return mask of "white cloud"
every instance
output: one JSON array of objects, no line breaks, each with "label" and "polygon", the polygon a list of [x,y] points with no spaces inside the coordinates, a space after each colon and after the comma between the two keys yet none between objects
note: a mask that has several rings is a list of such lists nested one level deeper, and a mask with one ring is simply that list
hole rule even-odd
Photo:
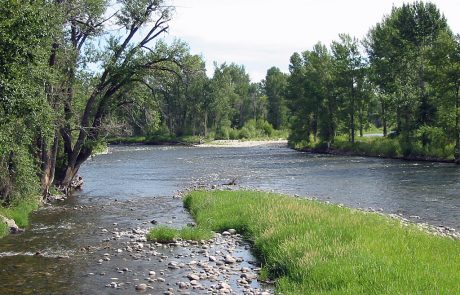
[{"label": "white cloud", "polygon": [[[290,55],[294,52],[309,49],[318,41],[328,44],[333,40],[337,39],[338,33],[348,33],[359,38],[363,38],[370,28],[382,19],[385,14],[389,14],[393,5],[399,6],[406,1],[398,0],[380,0],[376,1],[364,0],[286,0],[282,1],[266,0],[172,0],[177,7],[175,16],[171,24],[170,35],[180,38],[188,42],[193,53],[202,54],[207,61],[208,70],[212,70],[212,61],[223,62],[233,62],[244,65],[254,81],[258,81],[264,77],[266,70],[272,66],[280,67],[283,71],[287,71]],[[454,0],[438,0],[433,1],[446,16],[450,25],[454,32],[460,33],[460,22],[458,15],[460,8],[460,1]]]}]

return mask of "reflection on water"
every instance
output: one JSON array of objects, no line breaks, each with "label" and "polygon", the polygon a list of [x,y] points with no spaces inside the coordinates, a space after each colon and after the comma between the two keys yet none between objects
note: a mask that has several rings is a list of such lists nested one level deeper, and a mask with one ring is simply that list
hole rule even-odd
[{"label": "reflection on water", "polygon": [[[115,271],[114,266],[94,264],[106,250],[121,246],[100,236],[101,229],[149,227],[151,219],[176,226],[182,226],[192,221],[190,216],[185,212],[179,199],[170,198],[177,191],[189,185],[202,183],[221,184],[235,178],[243,186],[314,197],[356,207],[382,208],[385,212],[420,216],[421,220],[437,225],[442,224],[460,229],[460,167],[454,165],[437,163],[419,163],[370,158],[315,155],[296,152],[286,148],[272,147],[228,148],[152,147],[114,147],[109,154],[95,157],[82,167],[81,172],[85,180],[84,192],[56,206],[44,208],[33,214],[31,227],[23,234],[10,236],[0,241],[0,294],[116,294],[132,294],[125,291],[101,288],[108,280],[107,276]],[[113,263],[119,263],[140,271],[154,266],[154,262],[142,261],[125,261],[120,257],[118,262],[114,257]],[[99,250],[85,251],[89,248]]]}]

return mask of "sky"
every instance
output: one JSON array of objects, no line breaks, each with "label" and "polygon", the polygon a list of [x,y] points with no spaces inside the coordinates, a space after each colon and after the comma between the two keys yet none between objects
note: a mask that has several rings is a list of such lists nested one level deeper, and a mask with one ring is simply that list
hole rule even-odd
[{"label": "sky", "polygon": [[[295,52],[300,52],[311,49],[318,41],[328,45],[334,40],[337,40],[340,33],[347,33],[360,39],[364,37],[372,26],[381,21],[383,16],[389,14],[393,5],[398,6],[411,1],[388,0],[266,0],[171,0],[176,7],[173,19],[170,24],[169,38],[178,38],[187,42],[193,54],[201,54],[206,61],[208,76],[212,76],[214,67],[212,62],[225,63],[234,63],[244,65],[253,82],[257,82],[264,78],[267,70],[274,65],[284,71],[288,72],[289,58]],[[460,0],[434,0],[433,2],[446,17],[451,28],[456,33],[460,33]]]}]

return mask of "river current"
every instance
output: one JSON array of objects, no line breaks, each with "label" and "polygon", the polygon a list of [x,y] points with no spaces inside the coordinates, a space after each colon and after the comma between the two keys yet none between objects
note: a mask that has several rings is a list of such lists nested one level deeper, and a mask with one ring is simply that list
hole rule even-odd
[{"label": "river current", "polygon": [[[172,197],[179,191],[191,185],[223,184],[235,180],[240,186],[310,197],[358,208],[375,208],[387,213],[400,214],[415,221],[447,226],[460,229],[460,167],[450,164],[406,161],[373,158],[320,155],[296,152],[282,145],[268,145],[256,147],[201,147],[121,146],[111,147],[108,154],[96,156],[83,165],[80,172],[85,181],[83,191],[61,203],[41,209],[33,214],[31,225],[23,234],[8,236],[0,241],[0,294],[129,294],[133,293],[104,288],[104,283],[114,270],[112,265],[94,265],[104,252],[116,246],[99,235],[101,229],[149,227],[152,220],[179,227],[193,221],[184,210],[180,199]],[[147,267],[152,267],[152,262],[142,261],[128,261],[121,257],[113,259],[113,265],[125,265],[140,272]]]}]

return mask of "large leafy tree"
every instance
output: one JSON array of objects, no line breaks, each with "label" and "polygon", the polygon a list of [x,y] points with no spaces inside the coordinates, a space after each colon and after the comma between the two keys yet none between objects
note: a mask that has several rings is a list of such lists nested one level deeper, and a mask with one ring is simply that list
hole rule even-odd
[{"label": "large leafy tree", "polygon": [[37,1],[24,3],[20,1],[4,1],[0,6],[0,201],[10,202],[16,197],[36,194],[36,171],[34,140],[38,135],[49,140],[52,131],[49,127],[53,115],[48,105],[44,85],[48,84],[52,77],[48,67],[48,52],[45,48],[49,48],[56,26],[56,16],[52,14],[50,5],[44,1]]},{"label": "large leafy tree", "polygon": [[355,142],[356,122],[356,115],[359,108],[360,101],[364,98],[362,90],[365,81],[364,76],[364,60],[360,52],[358,39],[352,38],[346,34],[341,34],[339,42],[334,41],[331,46],[334,59],[333,61],[334,73],[334,82],[337,96],[339,97],[341,107],[348,131],[350,141]]},{"label": "large leafy tree", "polygon": [[[69,187],[81,165],[92,153],[95,144],[104,134],[104,122],[113,106],[122,99],[133,83],[138,83],[151,73],[169,70],[176,65],[176,59],[184,52],[181,46],[169,46],[156,42],[163,32],[167,31],[172,9],[165,1],[151,0],[120,0],[114,7],[118,9],[112,14],[108,14],[108,2],[101,0],[59,1],[55,5],[63,12],[63,37],[56,39],[51,49],[50,64],[63,73],[62,79],[52,93],[56,98],[52,104],[61,116],[56,122],[56,135],[53,147],[42,152],[49,155],[48,168],[45,172],[48,186],[53,179],[65,189]],[[81,70],[80,66],[88,56],[81,52],[100,36],[104,36],[107,45],[95,56],[100,65],[100,72],[93,77],[84,92],[76,93],[77,76]],[[56,165],[54,165],[58,146],[62,146],[62,156]],[[111,34],[115,26],[119,30],[117,35]]]},{"label": "large leafy tree", "polygon": [[287,126],[287,109],[285,95],[287,83],[287,78],[286,74],[282,73],[279,68],[273,67],[267,71],[266,77],[264,83],[265,92],[268,98],[268,122],[272,124],[275,129],[283,128]]}]

